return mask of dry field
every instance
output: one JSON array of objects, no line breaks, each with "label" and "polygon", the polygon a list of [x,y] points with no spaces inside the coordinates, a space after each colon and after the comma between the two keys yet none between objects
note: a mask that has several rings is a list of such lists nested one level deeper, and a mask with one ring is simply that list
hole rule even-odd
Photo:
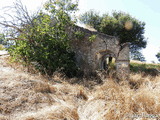
[{"label": "dry field", "polygon": [[130,80],[126,81],[122,81],[118,83],[112,78],[103,79],[103,83],[97,84],[95,79],[91,80],[81,79],[69,79],[58,73],[55,74],[52,78],[48,79],[37,74],[30,74],[24,71],[11,68],[7,63],[6,57],[1,56],[0,59],[0,120],[156,120],[160,119],[160,76],[153,77],[149,76],[144,76],[141,74],[130,74]]}]

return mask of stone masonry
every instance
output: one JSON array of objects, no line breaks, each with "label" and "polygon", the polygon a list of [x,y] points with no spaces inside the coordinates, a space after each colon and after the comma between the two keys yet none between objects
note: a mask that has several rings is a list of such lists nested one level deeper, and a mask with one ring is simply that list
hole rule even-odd
[{"label": "stone masonry", "polygon": [[[121,80],[128,79],[129,75],[129,70],[130,72],[129,65],[129,45],[130,44],[126,43],[122,45],[119,44],[119,40],[115,37],[111,36],[101,33],[93,31],[88,30],[78,26],[73,26],[75,27],[70,28],[70,34],[72,38],[72,42],[71,44],[76,55],[76,59],[78,67],[86,74],[95,73],[96,69],[97,70],[103,69],[103,62],[107,57],[111,57],[115,58],[116,70],[116,72],[117,78]],[[81,34],[81,37],[77,38],[72,36],[75,36],[75,32]]]}]

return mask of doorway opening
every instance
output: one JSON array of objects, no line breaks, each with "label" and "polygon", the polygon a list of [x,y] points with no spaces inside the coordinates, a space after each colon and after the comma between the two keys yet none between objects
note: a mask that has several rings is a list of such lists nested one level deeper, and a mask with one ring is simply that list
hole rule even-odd
[{"label": "doorway opening", "polygon": [[106,56],[105,54],[102,58],[101,63],[101,69],[107,71],[112,70],[110,69],[114,69],[115,65],[115,59],[112,55],[108,54]]}]

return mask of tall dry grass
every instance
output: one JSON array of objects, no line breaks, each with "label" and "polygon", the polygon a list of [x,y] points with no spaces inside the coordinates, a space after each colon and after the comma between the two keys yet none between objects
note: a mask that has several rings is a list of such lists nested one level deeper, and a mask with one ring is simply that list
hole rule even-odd
[{"label": "tall dry grass", "polygon": [[132,74],[130,80],[128,81],[122,81],[121,83],[117,83],[115,82],[111,79],[107,80],[104,84],[100,86],[96,86],[92,92],[91,96],[92,96],[85,104],[79,108],[79,115],[81,120],[129,120],[138,119],[142,120],[160,119],[160,91],[159,93],[160,87],[160,76],[155,77],[147,76],[145,78],[140,74]]},{"label": "tall dry grass", "polygon": [[[111,77],[107,78],[103,76],[103,83],[99,84],[92,77],[91,80],[83,79],[80,80],[76,79],[69,79],[65,77],[58,73],[48,80],[48,79],[39,75],[34,74],[30,74],[26,72],[14,70],[9,67],[4,59],[0,58],[0,120],[156,120],[160,119],[160,76],[145,76],[141,73],[137,74],[131,74],[129,80],[117,82]],[[9,69],[6,71],[1,69],[5,68]]]}]

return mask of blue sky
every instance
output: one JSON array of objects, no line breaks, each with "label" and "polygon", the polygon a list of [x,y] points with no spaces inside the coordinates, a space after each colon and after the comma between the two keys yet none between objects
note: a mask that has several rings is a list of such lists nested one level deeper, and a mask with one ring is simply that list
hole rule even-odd
[{"label": "blue sky", "polygon": [[[136,18],[141,21],[143,21],[146,23],[145,32],[145,37],[148,38],[148,43],[147,48],[143,50],[143,53],[148,63],[149,62],[153,61],[157,62],[157,57],[156,59],[155,55],[160,49],[160,38],[159,34],[160,30],[160,9],[159,4],[160,6],[160,0],[80,0],[79,3],[80,14],[91,9],[93,9],[97,11],[101,14],[106,13],[110,13],[114,10],[118,11],[122,11],[128,13],[132,16]],[[27,6],[28,10],[32,12],[38,9],[46,0],[21,0],[23,4]],[[2,14],[2,8],[5,6],[10,6],[16,0],[1,0],[0,9],[0,14]]]}]

